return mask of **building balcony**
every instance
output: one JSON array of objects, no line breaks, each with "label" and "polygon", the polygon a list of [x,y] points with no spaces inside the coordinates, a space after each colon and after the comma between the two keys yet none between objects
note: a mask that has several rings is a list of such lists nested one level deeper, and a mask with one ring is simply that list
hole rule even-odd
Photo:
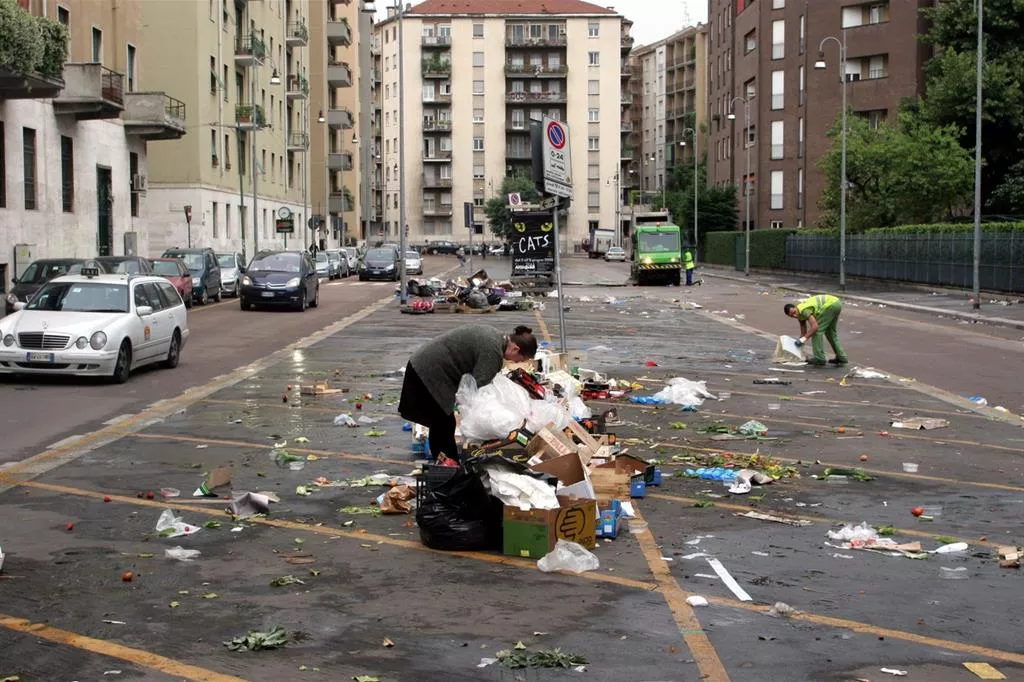
[{"label": "building balcony", "polygon": [[505,156],[507,161],[532,161],[532,152],[530,148],[507,148]]},{"label": "building balcony", "polygon": [[327,41],[330,46],[350,46],[352,39],[352,31],[347,19],[343,17],[336,19],[327,20],[325,30]]},{"label": "building balcony", "polygon": [[286,36],[286,46],[290,48],[295,47],[304,47],[308,44],[309,34],[308,28],[304,20],[288,22]]},{"label": "building balcony", "polygon": [[432,206],[424,205],[422,212],[424,217],[446,217],[450,218],[453,214],[453,210],[451,206]]},{"label": "building balcony", "polygon": [[624,122],[620,124],[620,132],[623,134],[629,134],[633,132],[634,126],[630,123],[626,123]]},{"label": "building balcony", "polygon": [[286,95],[288,100],[306,99],[309,94],[309,84],[305,77],[297,75],[290,75],[287,80]]},{"label": "building balcony", "polygon": [[620,43],[622,51],[627,52],[631,51],[633,47],[635,40],[632,36],[626,35],[621,36],[621,43]]},{"label": "building balcony", "polygon": [[450,162],[452,158],[452,152],[450,151],[436,151],[427,153],[425,152],[422,158],[423,162],[428,163],[435,163]]},{"label": "building balcony", "polygon": [[567,99],[567,93],[563,91],[557,92],[506,92],[506,103],[566,103]]},{"label": "building balcony", "polygon": [[372,74],[373,82],[374,86],[378,86],[382,82],[381,77],[381,72],[379,68],[373,68]]},{"label": "building balcony", "polygon": [[266,119],[263,107],[260,105],[241,104],[236,106],[236,122],[239,128],[247,130],[255,130],[264,128],[266,125]]},{"label": "building balcony", "polygon": [[352,152],[332,152],[328,154],[327,163],[328,170],[339,171],[351,171],[353,168],[353,159]]},{"label": "building balcony", "polygon": [[631,106],[633,101],[631,97],[627,96],[623,96],[620,98],[620,102],[621,106]]},{"label": "building balcony", "polygon": [[567,44],[567,39],[565,35],[561,35],[557,38],[529,38],[506,35],[506,48],[524,48],[547,47],[565,47]]},{"label": "building balcony", "polygon": [[55,113],[73,115],[79,120],[111,119],[119,117],[124,108],[123,75],[107,68],[98,63],[66,63],[63,74],[65,86],[57,97],[53,99]]},{"label": "building balcony", "polygon": [[430,79],[445,79],[451,76],[451,62],[448,60],[443,60],[437,57],[429,59],[422,60],[422,77]]},{"label": "building balcony", "polygon": [[126,134],[140,137],[146,141],[159,140],[179,139],[186,134],[186,107],[184,103],[161,92],[133,92],[125,94],[125,108],[122,118]]},{"label": "building balcony", "polygon": [[334,87],[352,87],[352,72],[347,62],[335,62],[333,63],[328,63],[327,70],[327,78],[328,84]]},{"label": "building balcony", "polygon": [[[0,26],[0,31],[3,35],[4,53],[4,63],[0,65],[0,100],[27,99],[49,99],[57,96],[64,87],[62,72],[68,52],[69,35],[58,22],[50,19],[23,16],[21,19],[34,21],[37,27],[33,33]],[[23,1],[17,3],[27,10],[29,3]]]},{"label": "building balcony", "polygon": [[354,123],[354,117],[351,111],[346,108],[341,107],[329,109],[327,113],[327,123],[330,128],[341,129],[349,129],[353,127]]},{"label": "building balcony", "polygon": [[27,99],[48,99],[57,96],[64,87],[64,81],[58,78],[49,77],[36,73],[19,74],[4,66],[0,66],[0,100]]},{"label": "building balcony", "polygon": [[569,70],[567,65],[550,66],[546,65],[514,64],[505,64],[505,75],[521,78],[566,78]]},{"label": "building balcony", "polygon": [[625,161],[629,161],[633,159],[633,155],[634,149],[631,147],[622,146],[620,153],[620,160]]},{"label": "building balcony", "polygon": [[621,78],[630,78],[633,74],[633,70],[631,66],[625,65],[620,65],[620,74]]},{"label": "building balcony", "polygon": [[528,134],[531,132],[529,123],[525,122],[517,122],[514,121],[506,123],[506,132],[512,134]]},{"label": "building balcony", "polygon": [[442,178],[435,175],[423,174],[422,181],[422,187],[425,189],[450,189],[452,186],[452,178]]},{"label": "building balcony", "polygon": [[309,136],[305,133],[288,133],[286,147],[288,152],[299,153],[303,153],[307,151],[309,147]]},{"label": "building balcony", "polygon": [[439,94],[441,93],[428,94],[424,93],[422,97],[422,102],[426,104],[436,103],[445,104],[451,104],[452,99],[450,94]]},{"label": "building balcony", "polygon": [[241,66],[252,66],[257,64],[261,64],[267,55],[267,51],[266,44],[256,35],[249,34],[243,35],[236,39],[235,48],[235,64]]},{"label": "building balcony", "polygon": [[340,191],[330,191],[328,199],[328,204],[329,212],[339,214],[352,211],[354,204],[354,198],[351,192],[346,188]]},{"label": "building balcony", "polygon": [[426,48],[448,48],[451,44],[451,36],[427,35],[421,36],[421,47]]},{"label": "building balcony", "polygon": [[432,120],[424,120],[422,131],[425,133],[448,133],[452,130],[452,125],[451,121],[430,119]]}]

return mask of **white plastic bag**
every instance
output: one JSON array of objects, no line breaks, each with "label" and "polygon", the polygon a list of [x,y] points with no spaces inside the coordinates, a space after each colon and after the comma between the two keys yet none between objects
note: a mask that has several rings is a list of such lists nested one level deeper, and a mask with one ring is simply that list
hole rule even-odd
[{"label": "white plastic bag", "polygon": [[574,419],[590,419],[593,415],[591,408],[585,404],[581,398],[577,396],[572,398],[569,402],[569,406],[571,415]]},{"label": "white plastic bag", "polygon": [[571,417],[568,411],[557,403],[549,400],[530,400],[529,409],[526,421],[526,428],[530,431],[535,433],[552,422],[556,430],[564,430],[568,425]]},{"label": "white plastic bag", "polygon": [[358,426],[357,422],[353,419],[351,415],[347,413],[343,413],[335,417],[333,422],[335,426],[341,426],[356,427]]},{"label": "white plastic bag", "polygon": [[185,549],[180,546],[177,547],[165,549],[165,558],[178,560],[180,561],[189,562],[201,555],[200,550],[189,549]]},{"label": "white plastic bag", "polygon": [[484,441],[507,437],[510,432],[520,427],[529,414],[531,401],[525,389],[499,373],[490,384],[478,389],[475,379],[469,374],[462,376],[456,399],[461,417],[460,430],[462,436],[472,441]]},{"label": "white plastic bag", "polygon": [[173,538],[185,535],[190,535],[198,532],[201,528],[186,523],[171,510],[168,509],[163,511],[157,521],[155,529],[161,537]]},{"label": "white plastic bag", "polygon": [[658,392],[653,397],[668,403],[683,405],[702,405],[705,398],[718,399],[708,391],[704,381],[693,381],[680,377],[669,379],[665,388]]},{"label": "white plastic bag", "polygon": [[543,572],[549,572],[567,570],[578,574],[590,570],[597,570],[600,564],[596,556],[578,543],[559,539],[556,543],[554,550],[537,561],[537,567]]}]

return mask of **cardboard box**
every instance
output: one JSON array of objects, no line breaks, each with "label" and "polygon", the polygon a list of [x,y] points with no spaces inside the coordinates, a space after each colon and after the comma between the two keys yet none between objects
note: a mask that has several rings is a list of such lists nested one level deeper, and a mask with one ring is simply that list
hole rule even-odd
[{"label": "cardboard box", "polygon": [[598,503],[602,508],[607,506],[614,500],[630,500],[630,475],[608,466],[609,463],[593,469],[589,472],[590,478]]},{"label": "cardboard box", "polygon": [[542,462],[531,467],[535,471],[551,474],[557,478],[565,487],[557,491],[559,495],[575,497],[581,499],[595,499],[595,491],[587,472],[577,454],[573,453]]},{"label": "cardboard box", "polygon": [[527,452],[532,457],[537,457],[542,461],[576,453],[576,447],[567,437],[553,429],[550,424],[534,434],[527,445]]},{"label": "cardboard box", "polygon": [[535,559],[539,559],[553,550],[557,540],[562,539],[575,542],[589,549],[596,547],[597,506],[595,501],[559,496],[560,509],[547,510],[535,509],[525,511],[505,505],[503,515],[503,551],[504,555]]}]

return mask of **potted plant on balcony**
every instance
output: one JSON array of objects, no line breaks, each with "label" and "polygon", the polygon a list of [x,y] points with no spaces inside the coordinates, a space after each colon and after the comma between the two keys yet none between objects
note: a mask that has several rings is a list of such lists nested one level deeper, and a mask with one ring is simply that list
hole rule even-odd
[{"label": "potted plant on balcony", "polygon": [[254,122],[254,107],[251,105],[236,105],[236,119],[237,123],[243,123],[250,124]]},{"label": "potted plant on balcony", "polygon": [[0,0],[0,71],[12,72],[19,75],[36,74],[55,80],[60,80],[67,55],[68,35],[66,28],[58,22],[42,17],[32,16],[20,8],[16,0]]}]

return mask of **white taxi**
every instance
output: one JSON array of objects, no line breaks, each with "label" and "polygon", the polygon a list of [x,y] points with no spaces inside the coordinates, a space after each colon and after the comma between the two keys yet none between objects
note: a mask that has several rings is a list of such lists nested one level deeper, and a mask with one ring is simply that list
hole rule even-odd
[{"label": "white taxi", "polygon": [[27,302],[17,302],[14,313],[0,320],[0,374],[57,374],[109,377],[114,383],[124,383],[135,368],[158,362],[169,368],[176,367],[189,334],[186,308],[175,287],[164,278],[150,275],[99,274],[99,269],[85,265],[81,275],[58,276],[46,284]]}]

